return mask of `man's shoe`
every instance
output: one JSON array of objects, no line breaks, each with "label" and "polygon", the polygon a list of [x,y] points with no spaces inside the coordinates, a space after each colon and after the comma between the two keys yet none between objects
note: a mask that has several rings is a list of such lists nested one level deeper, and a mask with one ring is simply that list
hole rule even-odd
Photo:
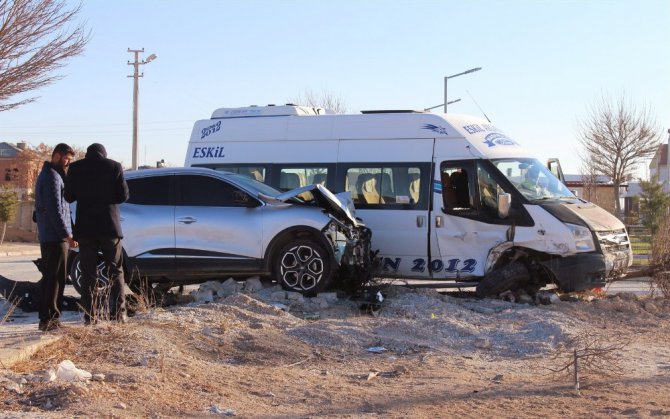
[{"label": "man's shoe", "polygon": [[44,331],[52,331],[61,328],[61,324],[59,320],[57,319],[53,319],[55,320],[47,321],[40,321],[38,328],[39,330]]}]

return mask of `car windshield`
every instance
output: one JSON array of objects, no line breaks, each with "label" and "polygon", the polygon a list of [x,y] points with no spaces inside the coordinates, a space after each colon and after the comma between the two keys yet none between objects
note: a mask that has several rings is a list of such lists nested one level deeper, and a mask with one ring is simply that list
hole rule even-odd
[{"label": "car windshield", "polygon": [[576,198],[573,193],[541,163],[537,159],[525,158],[517,159],[505,159],[493,160],[493,163],[500,171],[517,189],[520,193],[530,200],[554,199],[569,198]]},{"label": "car windshield", "polygon": [[259,192],[264,194],[268,196],[275,197],[281,193],[281,192],[276,189],[261,182],[244,175],[236,174],[229,174],[228,177],[232,179],[236,183],[248,191],[257,193]]}]

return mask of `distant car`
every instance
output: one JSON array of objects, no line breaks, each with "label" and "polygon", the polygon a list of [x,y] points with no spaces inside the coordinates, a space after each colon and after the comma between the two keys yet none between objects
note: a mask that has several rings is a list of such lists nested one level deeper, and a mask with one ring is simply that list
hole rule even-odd
[{"label": "distant car", "polygon": [[[354,217],[352,205],[347,205],[321,185],[309,185],[284,193],[243,175],[202,168],[166,168],[125,172],[130,194],[129,201],[121,205],[121,218],[123,233],[124,268],[127,283],[137,290],[141,280],[153,286],[166,288],[231,277],[267,276],[273,278],[286,289],[308,294],[324,290],[336,277],[348,274],[359,275],[370,266],[370,246],[371,232]],[[70,275],[74,286],[81,294],[82,288],[79,254],[71,265]],[[99,284],[105,287],[107,280],[102,260],[99,266]]]}]

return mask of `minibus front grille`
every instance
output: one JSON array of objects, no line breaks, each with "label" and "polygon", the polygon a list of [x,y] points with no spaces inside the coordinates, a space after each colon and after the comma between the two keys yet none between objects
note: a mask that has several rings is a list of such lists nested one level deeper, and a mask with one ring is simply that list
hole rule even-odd
[{"label": "minibus front grille", "polygon": [[624,228],[619,230],[609,231],[602,231],[596,232],[600,245],[604,252],[611,253],[625,251],[630,251],[630,240]]}]

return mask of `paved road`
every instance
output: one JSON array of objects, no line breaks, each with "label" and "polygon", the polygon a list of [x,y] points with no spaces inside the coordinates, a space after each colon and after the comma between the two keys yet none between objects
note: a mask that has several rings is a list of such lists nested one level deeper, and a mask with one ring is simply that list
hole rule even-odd
[{"label": "paved road", "polygon": [[[40,256],[34,255],[23,255],[19,256],[0,257],[0,275],[16,281],[23,281],[38,282],[42,275],[32,261]],[[65,295],[79,296],[79,295],[71,285],[66,285],[65,291]]]},{"label": "paved road", "polygon": [[607,289],[607,294],[614,294],[626,292],[635,294],[639,296],[650,296],[654,290],[651,285],[651,277],[641,277],[639,278],[631,278],[624,280],[615,282],[609,285]]},{"label": "paved road", "polygon": [[[650,283],[651,278],[647,277],[638,277],[614,282],[609,284],[605,290],[607,295],[612,295],[620,293],[632,293],[641,296],[651,296],[652,290]],[[406,283],[410,285],[419,286],[430,283],[439,285],[439,282],[432,281],[408,280]],[[457,292],[457,289],[449,288],[438,288],[440,292]],[[462,291],[470,292],[474,292],[474,287],[470,288],[463,288]],[[393,283],[402,284],[406,282],[395,280]]]}]

